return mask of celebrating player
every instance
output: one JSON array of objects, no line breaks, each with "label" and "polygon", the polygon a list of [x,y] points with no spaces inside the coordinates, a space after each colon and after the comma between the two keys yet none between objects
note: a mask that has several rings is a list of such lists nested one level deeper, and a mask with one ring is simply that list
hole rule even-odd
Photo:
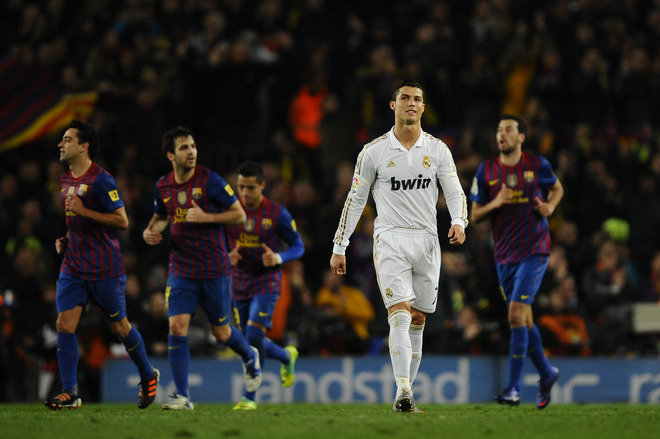
[{"label": "celebrating player", "polygon": [[494,242],[494,251],[500,285],[508,305],[508,319],[511,330],[508,383],[504,391],[496,396],[496,401],[501,404],[516,405],[520,403],[521,378],[526,354],[530,356],[540,375],[537,408],[542,409],[549,405],[552,388],[559,376],[559,370],[551,365],[545,356],[539,331],[533,321],[532,306],[547,267],[551,245],[547,218],[554,212],[564,193],[563,187],[545,158],[521,150],[527,134],[527,125],[520,117],[505,114],[500,120],[496,134],[499,156],[483,163],[479,166],[471,188],[472,209],[470,218],[476,223],[491,217]]},{"label": "celebrating player", "polygon": [[[243,224],[230,226],[229,233],[230,258],[232,267],[232,289],[241,327],[250,344],[259,350],[262,368],[266,358],[278,359],[282,364],[280,372],[282,383],[285,387],[292,386],[295,374],[295,363],[299,353],[294,346],[281,347],[265,336],[265,332],[272,327],[273,312],[281,290],[282,264],[302,256],[304,252],[304,245],[297,231],[294,219],[286,208],[264,196],[265,183],[261,166],[254,162],[246,162],[238,168],[237,187],[241,204],[246,212],[247,218]],[[257,406],[255,400],[255,392],[246,391],[240,402],[235,406],[233,410],[255,410]]]},{"label": "celebrating player", "polygon": [[226,344],[242,358],[247,391],[256,391],[262,380],[258,351],[250,346],[240,331],[232,329],[230,325],[231,301],[229,275],[229,259],[224,236],[224,226],[245,222],[245,213],[233,191],[223,178],[211,170],[196,165],[198,151],[191,131],[180,126],[165,133],[162,139],[162,146],[174,169],[157,181],[155,191],[155,213],[142,235],[149,245],[156,245],[162,241],[162,233],[169,224],[172,240],[169,264],[169,276],[166,288],[169,323],[169,361],[176,388],[169,402],[163,405],[163,409],[178,410],[193,410],[194,406],[190,399],[188,377],[190,354],[187,336],[191,319],[198,304],[204,309],[211,324],[211,332],[218,341]]},{"label": "celebrating player", "polygon": [[79,356],[78,342],[75,332],[84,309],[89,301],[98,306],[106,318],[113,333],[120,338],[130,357],[137,367],[141,378],[139,386],[138,408],[146,408],[154,401],[160,373],[150,364],[141,334],[129,322],[126,315],[124,291],[126,279],[117,233],[118,229],[127,230],[129,223],[123,202],[113,177],[93,160],[101,145],[96,132],[91,125],[75,120],[70,123],[58,145],[60,152],[60,160],[70,168],[61,175],[61,196],[66,215],[67,235],[56,240],[56,252],[64,255],[57,284],[56,302],[57,310],[57,355],[63,389],[58,395],[46,401],[46,407],[52,410],[81,407],[82,400],[78,394],[77,367]]},{"label": "celebrating player", "polygon": [[389,132],[365,145],[357,159],[351,188],[347,196],[335,236],[330,265],[332,272],[338,275],[346,274],[346,248],[371,192],[378,212],[374,225],[374,261],[380,290],[388,314],[390,355],[397,387],[393,411],[398,412],[420,412],[414,401],[412,386],[421,361],[423,332],[427,314],[435,312],[436,307],[441,259],[436,216],[440,185],[445,196],[451,218],[451,226],[447,237],[451,245],[461,245],[465,239],[465,229],[468,223],[466,198],[459,181],[452,155],[445,143],[422,130],[421,118],[425,108],[423,91],[418,82],[403,81],[396,87],[389,104],[394,113],[395,125]]}]

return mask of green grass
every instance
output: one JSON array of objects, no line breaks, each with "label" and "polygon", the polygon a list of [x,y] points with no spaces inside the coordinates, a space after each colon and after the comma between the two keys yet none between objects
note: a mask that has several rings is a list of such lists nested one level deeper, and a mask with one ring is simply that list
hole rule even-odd
[{"label": "green grass", "polygon": [[154,438],[205,438],[286,439],[309,438],[317,439],[334,438],[431,438],[436,439],[463,438],[467,439],[524,438],[600,439],[621,438],[641,439],[658,437],[660,430],[660,406],[650,405],[607,404],[598,405],[557,404],[540,411],[532,404],[510,407],[493,404],[448,405],[432,404],[421,405],[426,414],[395,414],[384,404],[261,404],[256,412],[233,412],[232,405],[199,403],[193,412],[163,411],[157,405],[141,411],[133,405],[115,404],[87,404],[76,410],[49,411],[40,404],[0,405],[0,437],[4,439],[51,438],[147,439]]}]

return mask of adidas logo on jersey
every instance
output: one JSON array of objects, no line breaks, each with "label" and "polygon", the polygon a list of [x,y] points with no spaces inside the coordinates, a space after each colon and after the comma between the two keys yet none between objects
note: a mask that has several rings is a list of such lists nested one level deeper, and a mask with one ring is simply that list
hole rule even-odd
[{"label": "adidas logo on jersey", "polygon": [[418,178],[412,179],[398,180],[394,177],[391,178],[391,191],[405,190],[420,189],[425,189],[429,187],[432,180],[429,178],[423,178],[422,174],[418,174]]},{"label": "adidas logo on jersey", "polygon": [[388,168],[394,167],[397,165],[392,161],[391,161],[385,166]]}]

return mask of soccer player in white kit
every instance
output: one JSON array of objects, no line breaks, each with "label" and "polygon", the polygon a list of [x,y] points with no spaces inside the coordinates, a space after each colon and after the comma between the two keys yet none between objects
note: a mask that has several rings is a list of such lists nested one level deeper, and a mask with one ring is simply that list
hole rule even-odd
[{"label": "soccer player in white kit", "polygon": [[445,143],[422,130],[421,118],[425,108],[423,91],[419,83],[412,81],[402,81],[397,86],[389,104],[394,113],[396,123],[390,131],[364,146],[357,159],[351,188],[347,196],[335,236],[330,266],[335,275],[346,275],[346,248],[371,192],[378,215],[375,220],[373,255],[380,292],[388,313],[390,354],[397,390],[393,410],[397,412],[421,412],[414,402],[412,386],[421,362],[423,332],[426,316],[436,310],[441,260],[440,246],[437,229],[437,204],[441,185],[451,217],[451,227],[448,234],[450,245],[461,245],[465,240],[465,229],[468,225],[466,196],[460,184],[452,154]]}]

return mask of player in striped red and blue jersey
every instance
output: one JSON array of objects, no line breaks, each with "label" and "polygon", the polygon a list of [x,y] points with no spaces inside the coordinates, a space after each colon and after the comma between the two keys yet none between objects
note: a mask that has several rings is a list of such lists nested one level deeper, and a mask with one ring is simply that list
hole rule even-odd
[{"label": "player in striped red and blue jersey", "polygon": [[211,325],[211,332],[216,339],[230,347],[242,358],[247,391],[256,391],[261,382],[261,376],[258,351],[249,345],[242,333],[230,326],[231,317],[230,266],[225,234],[227,225],[240,223],[245,220],[245,213],[229,184],[215,172],[197,165],[197,148],[191,130],[179,126],[165,133],[162,139],[162,146],[173,167],[173,171],[160,178],[156,184],[155,195],[155,213],[143,234],[144,240],[150,245],[157,245],[163,240],[162,233],[169,224],[172,241],[169,262],[169,276],[166,288],[169,324],[169,360],[176,389],[169,402],[163,405],[163,409],[182,410],[193,410],[194,406],[190,400],[188,374],[190,355],[187,337],[191,318],[199,304],[204,310]]},{"label": "player in striped red and blue jersey", "polygon": [[476,223],[491,218],[496,265],[502,291],[509,305],[508,318],[511,331],[508,384],[503,392],[495,397],[498,403],[516,405],[520,403],[521,378],[526,355],[530,356],[540,375],[537,408],[542,409],[549,405],[551,388],[559,377],[559,370],[552,366],[545,356],[540,335],[533,319],[532,306],[547,267],[551,244],[547,218],[554,212],[564,193],[561,183],[555,175],[549,162],[543,157],[522,151],[522,146],[527,134],[527,125],[519,116],[505,115],[500,118],[496,136],[499,152],[499,157],[483,162],[478,169],[472,185],[471,194],[472,205],[471,220]]},{"label": "player in striped red and blue jersey", "polygon": [[[238,169],[237,186],[241,203],[246,212],[247,218],[242,224],[229,226],[229,234],[230,256],[232,268],[232,289],[241,327],[247,337],[250,344],[258,349],[262,367],[266,358],[272,358],[281,361],[281,378],[284,386],[289,387],[293,382],[295,374],[295,364],[298,354],[297,349],[293,346],[281,347],[265,336],[265,332],[272,327],[273,312],[281,291],[282,271],[281,267],[283,263],[301,257],[304,252],[304,245],[289,211],[282,205],[264,196],[265,182],[261,166],[255,162],[245,162]],[[246,390],[242,399],[233,409],[237,410],[256,410],[255,393]]]},{"label": "player in striped red and blue jersey", "polygon": [[124,289],[126,280],[117,233],[118,229],[127,229],[129,224],[123,202],[114,178],[93,160],[101,145],[92,125],[72,120],[59,143],[61,161],[70,167],[61,175],[61,196],[66,215],[67,235],[56,240],[56,251],[64,256],[57,285],[56,307],[58,312],[57,327],[58,334],[57,354],[63,388],[61,393],[45,402],[48,409],[75,408],[81,406],[81,399],[78,395],[77,366],[79,355],[77,338],[75,332],[84,309],[89,301],[100,307],[114,334],[120,338],[131,358],[138,368],[141,379],[138,403],[139,408],[146,408],[155,398],[159,372],[150,364],[141,335],[130,323],[126,316]]}]

